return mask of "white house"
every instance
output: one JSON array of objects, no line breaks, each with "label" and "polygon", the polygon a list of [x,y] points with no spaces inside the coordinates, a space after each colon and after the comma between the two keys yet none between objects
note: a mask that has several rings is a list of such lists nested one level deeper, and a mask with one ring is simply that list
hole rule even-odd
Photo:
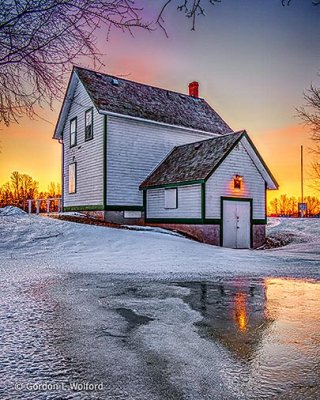
[{"label": "white house", "polygon": [[63,210],[88,212],[111,222],[130,224],[151,224],[176,229],[197,238],[203,242],[237,248],[257,247],[265,241],[266,210],[266,189],[278,189],[277,183],[245,131],[234,132],[208,104],[204,99],[198,97],[198,82],[192,82],[189,86],[189,95],[174,92],[81,68],[74,67],[54,133],[54,139],[58,139],[62,145],[62,164]]}]

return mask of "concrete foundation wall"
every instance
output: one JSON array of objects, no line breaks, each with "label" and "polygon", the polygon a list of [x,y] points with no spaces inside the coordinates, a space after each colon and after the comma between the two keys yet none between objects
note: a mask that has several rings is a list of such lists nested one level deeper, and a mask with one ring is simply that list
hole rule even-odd
[{"label": "concrete foundation wall", "polygon": [[220,225],[210,225],[182,224],[172,224],[152,223],[148,223],[147,226],[155,226],[167,229],[174,230],[186,234],[191,237],[201,242],[205,243],[220,246]]},{"label": "concrete foundation wall", "polygon": [[[142,218],[137,219],[135,218],[124,218],[124,211],[83,211],[82,213],[92,217],[114,223],[126,225],[154,226],[177,231],[185,234],[203,243],[220,246],[220,225],[216,224],[196,224],[150,223],[145,224],[144,217],[144,212],[142,212]],[[253,248],[257,248],[261,246],[265,243],[266,235],[266,225],[252,225],[253,244]]]},{"label": "concrete foundation wall", "polygon": [[141,212],[141,218],[124,218],[124,211],[105,211],[104,214],[104,219],[109,222],[126,225],[145,225],[144,218],[144,212]]},{"label": "concrete foundation wall", "polygon": [[79,213],[86,215],[88,217],[93,218],[104,221],[105,220],[104,215],[104,211],[79,211]]},{"label": "concrete foundation wall", "polygon": [[266,235],[266,225],[254,225],[252,226],[253,244],[253,248],[257,248],[261,246],[265,243]]}]

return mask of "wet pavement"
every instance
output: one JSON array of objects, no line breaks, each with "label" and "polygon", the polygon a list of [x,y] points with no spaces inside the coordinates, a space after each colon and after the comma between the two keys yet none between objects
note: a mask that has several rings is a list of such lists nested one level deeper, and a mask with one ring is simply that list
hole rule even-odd
[{"label": "wet pavement", "polygon": [[1,276],[0,341],[0,399],[214,399],[320,399],[320,282],[300,279],[243,277],[224,278],[214,277],[205,281],[165,280],[161,281],[108,274],[58,274],[49,268],[38,271],[31,268],[3,270]]}]

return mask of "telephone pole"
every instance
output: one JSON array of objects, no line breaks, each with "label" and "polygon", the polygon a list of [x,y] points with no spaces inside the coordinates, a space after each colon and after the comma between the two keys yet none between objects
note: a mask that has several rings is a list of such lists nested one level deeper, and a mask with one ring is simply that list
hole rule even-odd
[{"label": "telephone pole", "polygon": [[301,203],[305,202],[304,201],[304,184],[303,167],[303,145],[301,145]]}]

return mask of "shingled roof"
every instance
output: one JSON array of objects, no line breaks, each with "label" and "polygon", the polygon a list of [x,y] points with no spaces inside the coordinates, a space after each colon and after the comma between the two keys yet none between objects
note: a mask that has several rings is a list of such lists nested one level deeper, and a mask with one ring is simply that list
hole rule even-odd
[{"label": "shingled roof", "polygon": [[166,186],[164,185],[205,180],[214,169],[222,162],[225,157],[241,139],[246,134],[244,130],[234,133],[216,137],[196,142],[175,147],[173,149],[163,161],[145,180],[140,186],[140,189],[145,189],[151,187]]},{"label": "shingled roof", "polygon": [[87,91],[96,108],[100,111],[110,112],[159,122],[184,127],[215,133],[222,134],[232,132],[232,130],[226,123],[210,106],[203,98],[195,98],[188,95],[182,94],[109,75],[78,67],[74,67],[74,70]]}]

